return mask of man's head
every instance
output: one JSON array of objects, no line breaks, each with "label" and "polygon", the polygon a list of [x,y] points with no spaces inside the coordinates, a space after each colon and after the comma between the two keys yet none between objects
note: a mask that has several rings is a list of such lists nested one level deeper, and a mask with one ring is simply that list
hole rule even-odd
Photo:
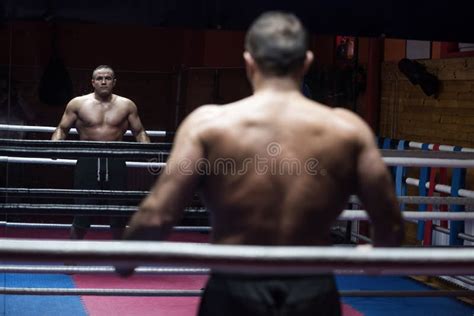
[{"label": "man's head", "polygon": [[313,58],[312,53],[308,51],[307,38],[307,33],[303,26],[297,17],[292,13],[276,12],[268,12],[263,14],[253,22],[246,35],[244,59],[246,60],[247,68],[249,72],[253,71],[252,67],[256,68],[265,77],[282,77],[298,75],[302,76],[309,66]]},{"label": "man's head", "polygon": [[93,71],[92,76],[92,85],[96,94],[104,97],[110,95],[116,83],[116,80],[114,70],[110,66],[104,65],[100,65]]}]

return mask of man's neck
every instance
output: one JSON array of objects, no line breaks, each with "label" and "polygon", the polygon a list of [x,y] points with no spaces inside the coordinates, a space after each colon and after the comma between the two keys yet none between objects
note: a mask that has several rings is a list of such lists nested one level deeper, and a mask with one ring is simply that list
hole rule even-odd
[{"label": "man's neck", "polygon": [[292,77],[269,77],[265,78],[261,77],[253,81],[254,94],[258,94],[266,92],[281,93],[292,93],[301,91],[300,83]]},{"label": "man's neck", "polygon": [[112,94],[101,95],[96,92],[94,92],[94,98],[100,102],[111,102],[113,98],[113,94],[111,93]]}]

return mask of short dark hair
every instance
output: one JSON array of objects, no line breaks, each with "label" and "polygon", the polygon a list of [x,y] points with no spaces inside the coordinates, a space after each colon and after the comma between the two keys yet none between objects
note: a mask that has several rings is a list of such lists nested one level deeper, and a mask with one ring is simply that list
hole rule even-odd
[{"label": "short dark hair", "polygon": [[288,75],[303,65],[308,47],[307,38],[307,32],[298,18],[294,15],[290,13],[276,11],[272,11],[263,14],[254,21],[248,30],[245,41],[245,48],[254,59],[264,75],[283,76]]},{"label": "short dark hair", "polygon": [[94,69],[92,73],[92,77],[94,80],[94,76],[95,72],[101,69],[108,69],[112,71],[114,77],[115,79],[115,72],[112,67],[111,67],[107,65],[100,65]]}]

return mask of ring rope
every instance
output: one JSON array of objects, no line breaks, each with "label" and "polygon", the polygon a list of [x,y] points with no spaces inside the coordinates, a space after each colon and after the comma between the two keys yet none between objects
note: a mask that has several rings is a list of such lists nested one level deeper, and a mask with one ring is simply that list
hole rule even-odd
[{"label": "ring rope", "polygon": [[[70,266],[48,265],[0,265],[0,273],[49,273],[47,274],[56,273],[60,274],[75,273],[85,274],[110,273],[116,273],[114,266]],[[210,270],[206,268],[191,268],[169,267],[139,267],[135,269],[135,273],[142,274],[178,275],[205,275],[209,274]]]},{"label": "ring rope", "polygon": [[[146,197],[149,193],[149,191],[134,191],[112,190],[92,190],[70,189],[31,188],[0,188],[0,193],[24,197],[40,197],[44,196],[48,197],[61,198],[89,197],[92,198],[101,197],[127,199],[129,198],[138,199]],[[474,205],[474,198],[456,197],[419,196],[397,196],[399,203],[412,204],[429,204],[464,205]],[[349,203],[354,203],[361,204],[361,201],[354,195],[349,198]]]},{"label": "ring rope", "polygon": [[[71,228],[72,224],[48,223],[34,223],[14,222],[0,221],[0,227],[13,228],[41,229],[67,229]],[[210,232],[212,227],[208,226],[174,226],[172,231],[179,232]],[[91,225],[91,229],[100,230],[109,230],[111,226],[105,225]]]},{"label": "ring rope", "polygon": [[[435,190],[439,192],[444,193],[451,194],[451,186],[446,185],[442,184],[435,184]],[[470,190],[463,189],[459,189],[457,193],[458,193],[459,196],[463,197],[474,198],[474,191]],[[408,178],[405,180],[407,184],[414,186],[419,186],[419,179],[413,178]],[[430,184],[429,180],[428,182],[425,183],[426,188],[429,188]]]},{"label": "ring rope", "polygon": [[386,149],[381,149],[380,152],[383,158],[399,158],[428,159],[432,159],[465,160],[474,160],[474,152],[453,152],[437,151],[415,150],[408,150]]},{"label": "ring rope", "polygon": [[[433,159],[411,158],[382,158],[388,166],[422,167],[436,167],[459,168],[468,168],[473,167],[473,162],[469,160],[449,159]],[[52,154],[41,153],[41,157],[55,157],[55,159],[47,158],[34,158],[28,157],[39,152],[37,151],[31,152],[24,150],[20,152],[20,157],[0,156],[0,162],[21,163],[33,163],[53,165],[74,165],[77,161],[73,159],[60,159],[62,154],[54,152],[56,151],[51,149]],[[159,157],[162,160],[166,160],[168,153],[166,152],[157,152],[153,158]],[[120,153],[121,157],[131,158],[134,155],[125,153]],[[74,154],[74,150],[70,151],[67,157],[72,158],[78,158],[72,154]],[[83,151],[81,156],[92,156],[96,157],[100,155],[86,154]],[[5,149],[9,154],[16,154],[15,150]],[[162,163],[161,167],[166,166],[166,163]],[[99,156],[103,157],[108,156],[105,154]],[[139,167],[138,166],[130,165],[132,167]],[[148,157],[151,153],[147,153]],[[0,155],[2,152],[0,149]]]},{"label": "ring rope", "polygon": [[[423,143],[411,141],[408,144],[409,148],[419,149],[423,149],[423,147],[424,143]],[[455,147],[456,146],[446,145],[439,145],[439,149],[441,151],[450,151],[450,152],[454,151]],[[474,152],[474,148],[468,148],[464,147],[459,151],[464,152]],[[438,145],[439,144],[428,144],[428,148],[429,150],[433,150],[434,146]]]},{"label": "ring rope", "polygon": [[77,148],[100,149],[129,149],[152,150],[170,150],[173,144],[169,142],[163,142],[145,143],[139,142],[117,141],[96,141],[74,140],[40,140],[20,139],[0,138],[0,146],[17,147],[17,146],[35,148]]},{"label": "ring rope", "polygon": [[[127,216],[131,215],[138,210],[138,206],[107,205],[80,204],[53,204],[13,203],[0,203],[0,209],[6,214],[24,214],[47,215],[87,215],[110,216]],[[186,208],[185,213],[207,213],[207,209],[193,208]]]},{"label": "ring rope", "polygon": [[33,156],[43,158],[68,158],[77,159],[78,157],[123,158],[135,158],[139,157],[143,159],[148,159],[152,158],[157,159],[160,161],[165,161],[169,155],[169,151],[157,150],[150,150],[144,151],[136,149],[104,149],[100,148],[96,149],[81,148],[65,147],[61,148],[49,147],[36,148],[32,147],[14,146],[7,147],[0,147],[0,156],[28,157]]},{"label": "ring rope", "polygon": [[[62,165],[73,166],[77,164],[77,159],[60,159],[42,158],[20,157],[16,157],[0,156],[0,162],[5,163],[13,163],[34,164],[57,165]],[[130,161],[126,161],[126,166],[132,168],[150,168],[155,169],[167,167],[165,162],[146,162]]]},{"label": "ring rope", "polygon": [[[158,297],[198,297],[203,294],[203,290],[190,290],[148,289],[108,289],[84,288],[80,289],[76,288],[27,288],[5,287],[0,289],[0,294],[27,295],[56,295],[107,296]],[[346,297],[470,297],[474,296],[474,292],[467,290],[450,290],[398,291],[383,291],[379,290],[369,291],[365,290],[359,291],[351,290],[353,291],[339,291],[339,295]]]},{"label": "ring rope", "polygon": [[[470,197],[453,197],[431,196],[397,196],[398,202],[406,204],[419,204],[450,205],[474,205],[474,198]],[[354,203],[361,204],[362,202],[355,196],[351,196],[348,203]]]},{"label": "ring rope", "polygon": [[454,159],[432,158],[417,158],[395,157],[382,157],[387,166],[417,167],[433,167],[456,168],[474,168],[474,160]]},{"label": "ring rope", "polygon": [[68,198],[87,197],[96,198],[100,197],[105,198],[109,198],[113,197],[125,199],[140,199],[146,197],[149,193],[149,191],[135,191],[113,190],[96,190],[74,189],[61,189],[39,188],[0,188],[0,193],[4,193],[8,195],[13,195],[23,197],[36,197],[59,198]]},{"label": "ring rope", "polygon": [[[53,133],[56,128],[47,126],[38,126],[16,125],[0,124],[0,130],[8,131],[23,132],[38,132]],[[148,130],[146,131],[149,136],[160,137],[168,136],[172,136],[176,133],[171,132],[152,130]],[[76,128],[71,128],[68,134],[78,134]],[[128,129],[123,136],[133,136],[133,133]]]},{"label": "ring rope", "polygon": [[[138,148],[142,149],[165,150],[169,150],[173,143],[144,143],[120,141],[94,141],[72,140],[63,140],[59,141],[45,140],[13,139],[4,139],[6,138],[0,140],[0,146],[22,147],[41,148],[70,148],[84,148],[105,149],[109,148],[122,149]],[[382,149],[380,151],[383,158],[406,158],[423,159],[439,159],[443,160],[447,159],[452,160],[474,160],[474,152],[456,152],[436,151],[414,150],[404,150]]]},{"label": "ring rope", "polygon": [[[89,205],[67,204],[44,204],[22,203],[0,203],[0,210],[7,214],[13,214],[58,215],[88,215],[111,216],[124,216],[131,215],[139,209],[135,206],[101,205]],[[404,211],[402,214],[405,220],[474,220],[474,212],[431,212],[409,211]],[[340,220],[370,220],[365,210],[344,210],[338,218]],[[207,213],[208,211],[204,208],[186,208],[184,213]]]},{"label": "ring rope", "polygon": [[276,246],[253,246],[221,245],[198,243],[168,242],[110,241],[33,240],[29,239],[2,239],[0,243],[0,260],[18,263],[22,261],[35,262],[69,262],[94,263],[121,265],[154,265],[154,264],[191,267],[209,268],[216,271],[267,274],[306,274],[310,273],[365,274],[405,275],[410,274],[451,275],[474,275],[474,252],[470,247],[458,248],[436,248],[418,247],[396,248],[373,248],[369,246],[344,247]]},{"label": "ring rope", "polygon": [[[0,227],[15,228],[42,229],[69,229],[71,226],[71,224],[43,223],[32,223],[12,222],[0,221]],[[175,226],[172,231],[179,232],[210,232],[212,228],[209,226]],[[356,238],[370,243],[372,240],[368,237],[351,231],[351,235]],[[474,235],[471,235],[463,233],[459,233],[458,236],[461,239],[468,241],[474,242]],[[107,225],[91,225],[91,229],[102,230],[108,230],[111,228]],[[436,230],[449,235],[449,229],[444,228],[437,225],[433,225],[434,230]],[[346,231],[345,227],[337,227],[337,230]],[[410,221],[412,221],[416,223],[415,219]]]}]

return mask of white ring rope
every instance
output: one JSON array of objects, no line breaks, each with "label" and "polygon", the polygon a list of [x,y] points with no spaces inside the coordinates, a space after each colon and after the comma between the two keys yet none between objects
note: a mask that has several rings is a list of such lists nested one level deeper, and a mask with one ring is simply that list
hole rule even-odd
[{"label": "white ring rope", "polygon": [[[47,274],[56,273],[71,273],[92,274],[115,273],[115,268],[112,266],[88,266],[54,265],[0,265],[0,273],[49,273]],[[190,268],[168,267],[139,267],[135,269],[135,273],[142,274],[178,275],[199,275],[208,274],[210,270],[206,268]]]},{"label": "white ring rope", "polygon": [[[105,190],[85,190],[69,189],[25,188],[20,188],[12,187],[10,188],[0,188],[0,193],[4,193],[7,196],[17,196],[19,195],[26,198],[36,197],[65,198],[75,194],[81,195],[80,194],[86,195],[89,197],[102,196],[125,197],[123,196],[142,198],[149,194],[149,191]],[[397,196],[399,203],[410,204],[421,204],[444,205],[474,205],[474,198],[442,196]],[[348,203],[359,204],[363,204],[356,195],[351,195],[349,198]],[[98,193],[104,193],[104,195]]]},{"label": "white ring rope", "polygon": [[[474,198],[468,197],[455,197],[445,196],[447,197],[439,196],[397,196],[399,203],[410,204],[422,204],[445,205],[474,205]],[[349,203],[361,204],[361,202],[357,196],[350,196]]]},{"label": "white ring rope", "polygon": [[[61,159],[39,158],[17,157],[0,156],[0,162],[7,163],[16,163],[35,164],[58,165],[68,165],[73,166],[77,163],[77,159]],[[127,161],[125,166],[132,168],[164,168],[167,164],[164,162],[147,162]]]},{"label": "white ring rope", "polygon": [[[458,168],[470,168],[474,167],[474,160],[460,159],[450,159],[428,158],[391,157],[383,157],[383,159],[388,166],[420,167],[435,167]],[[0,156],[0,162],[9,163],[24,163],[37,164],[60,165],[74,165],[77,161],[72,159],[61,159],[39,158],[18,157]],[[143,167],[154,166],[163,167],[167,164],[163,162],[159,163],[147,162],[127,162],[127,166],[134,167]]]},{"label": "white ring rope", "polygon": [[384,162],[389,166],[415,167],[430,167],[461,168],[474,168],[474,160],[462,159],[452,159],[430,158],[420,158],[398,157],[383,157]]},{"label": "white ring rope", "polygon": [[[408,144],[409,148],[418,149],[422,149],[422,147],[423,143],[411,141]],[[439,148],[440,151],[445,151],[450,152],[454,151],[454,148],[456,147],[449,145],[440,145]],[[462,149],[461,147],[461,152],[474,152],[474,148],[469,148],[463,147]],[[429,150],[433,150],[435,144],[429,144],[428,147]]]},{"label": "white ring rope", "polygon": [[[451,186],[446,185],[442,184],[435,184],[435,190],[442,193],[451,194]],[[469,198],[474,198],[474,191],[470,190],[463,189],[459,189],[458,191],[458,195],[462,197]],[[406,184],[415,186],[419,186],[419,179],[409,177],[405,179]],[[429,189],[430,183],[429,181],[425,183],[425,187]]]},{"label": "white ring rope", "polygon": [[458,248],[427,248],[423,247],[405,248],[373,248],[369,246],[345,247],[273,246],[250,246],[220,245],[174,242],[74,241],[15,239],[2,239],[0,243],[0,260],[14,262],[26,261],[31,262],[66,262],[97,263],[113,265],[149,265],[154,264],[190,267],[210,268],[214,271],[267,274],[292,274],[325,273],[329,272],[341,274],[393,274],[470,275],[474,274],[474,251],[470,247]]},{"label": "white ring rope", "polygon": [[[474,212],[432,212],[410,211],[403,211],[402,215],[405,220],[469,220],[474,220]],[[363,210],[346,210],[339,216],[338,220],[348,220],[352,221],[357,220],[369,220],[368,214]]]},{"label": "white ring rope", "polygon": [[[0,124],[0,130],[6,131],[21,132],[36,132],[53,133],[56,128],[47,126],[34,126],[20,125],[16,125]],[[163,131],[147,130],[147,135],[157,137],[163,137],[170,133],[169,132]],[[68,134],[77,134],[77,130],[75,128],[71,128]],[[133,133],[128,129],[124,135],[125,136],[133,136]]]},{"label": "white ring rope", "polygon": [[[13,228],[41,229],[67,229],[71,228],[72,224],[52,223],[34,223],[18,222],[14,222],[0,221],[0,227]],[[208,226],[174,226],[172,231],[179,232],[210,232],[212,227]],[[111,226],[107,225],[91,225],[90,229],[101,230],[109,230]]]},{"label": "white ring rope", "polygon": [[[91,215],[108,216],[111,212],[115,215],[130,215],[139,208],[132,206],[108,205],[87,205],[65,204],[45,204],[23,203],[0,203],[0,210],[7,214],[26,214],[69,215],[73,214],[78,215]],[[458,221],[465,220],[474,220],[474,212],[462,211],[464,212],[432,212],[410,211],[403,211],[402,215],[405,220],[454,220]],[[368,220],[370,219],[365,210],[345,210],[339,215],[338,220],[352,221],[357,220]],[[208,211],[204,208],[186,208],[184,212],[193,213],[205,213]]]}]

